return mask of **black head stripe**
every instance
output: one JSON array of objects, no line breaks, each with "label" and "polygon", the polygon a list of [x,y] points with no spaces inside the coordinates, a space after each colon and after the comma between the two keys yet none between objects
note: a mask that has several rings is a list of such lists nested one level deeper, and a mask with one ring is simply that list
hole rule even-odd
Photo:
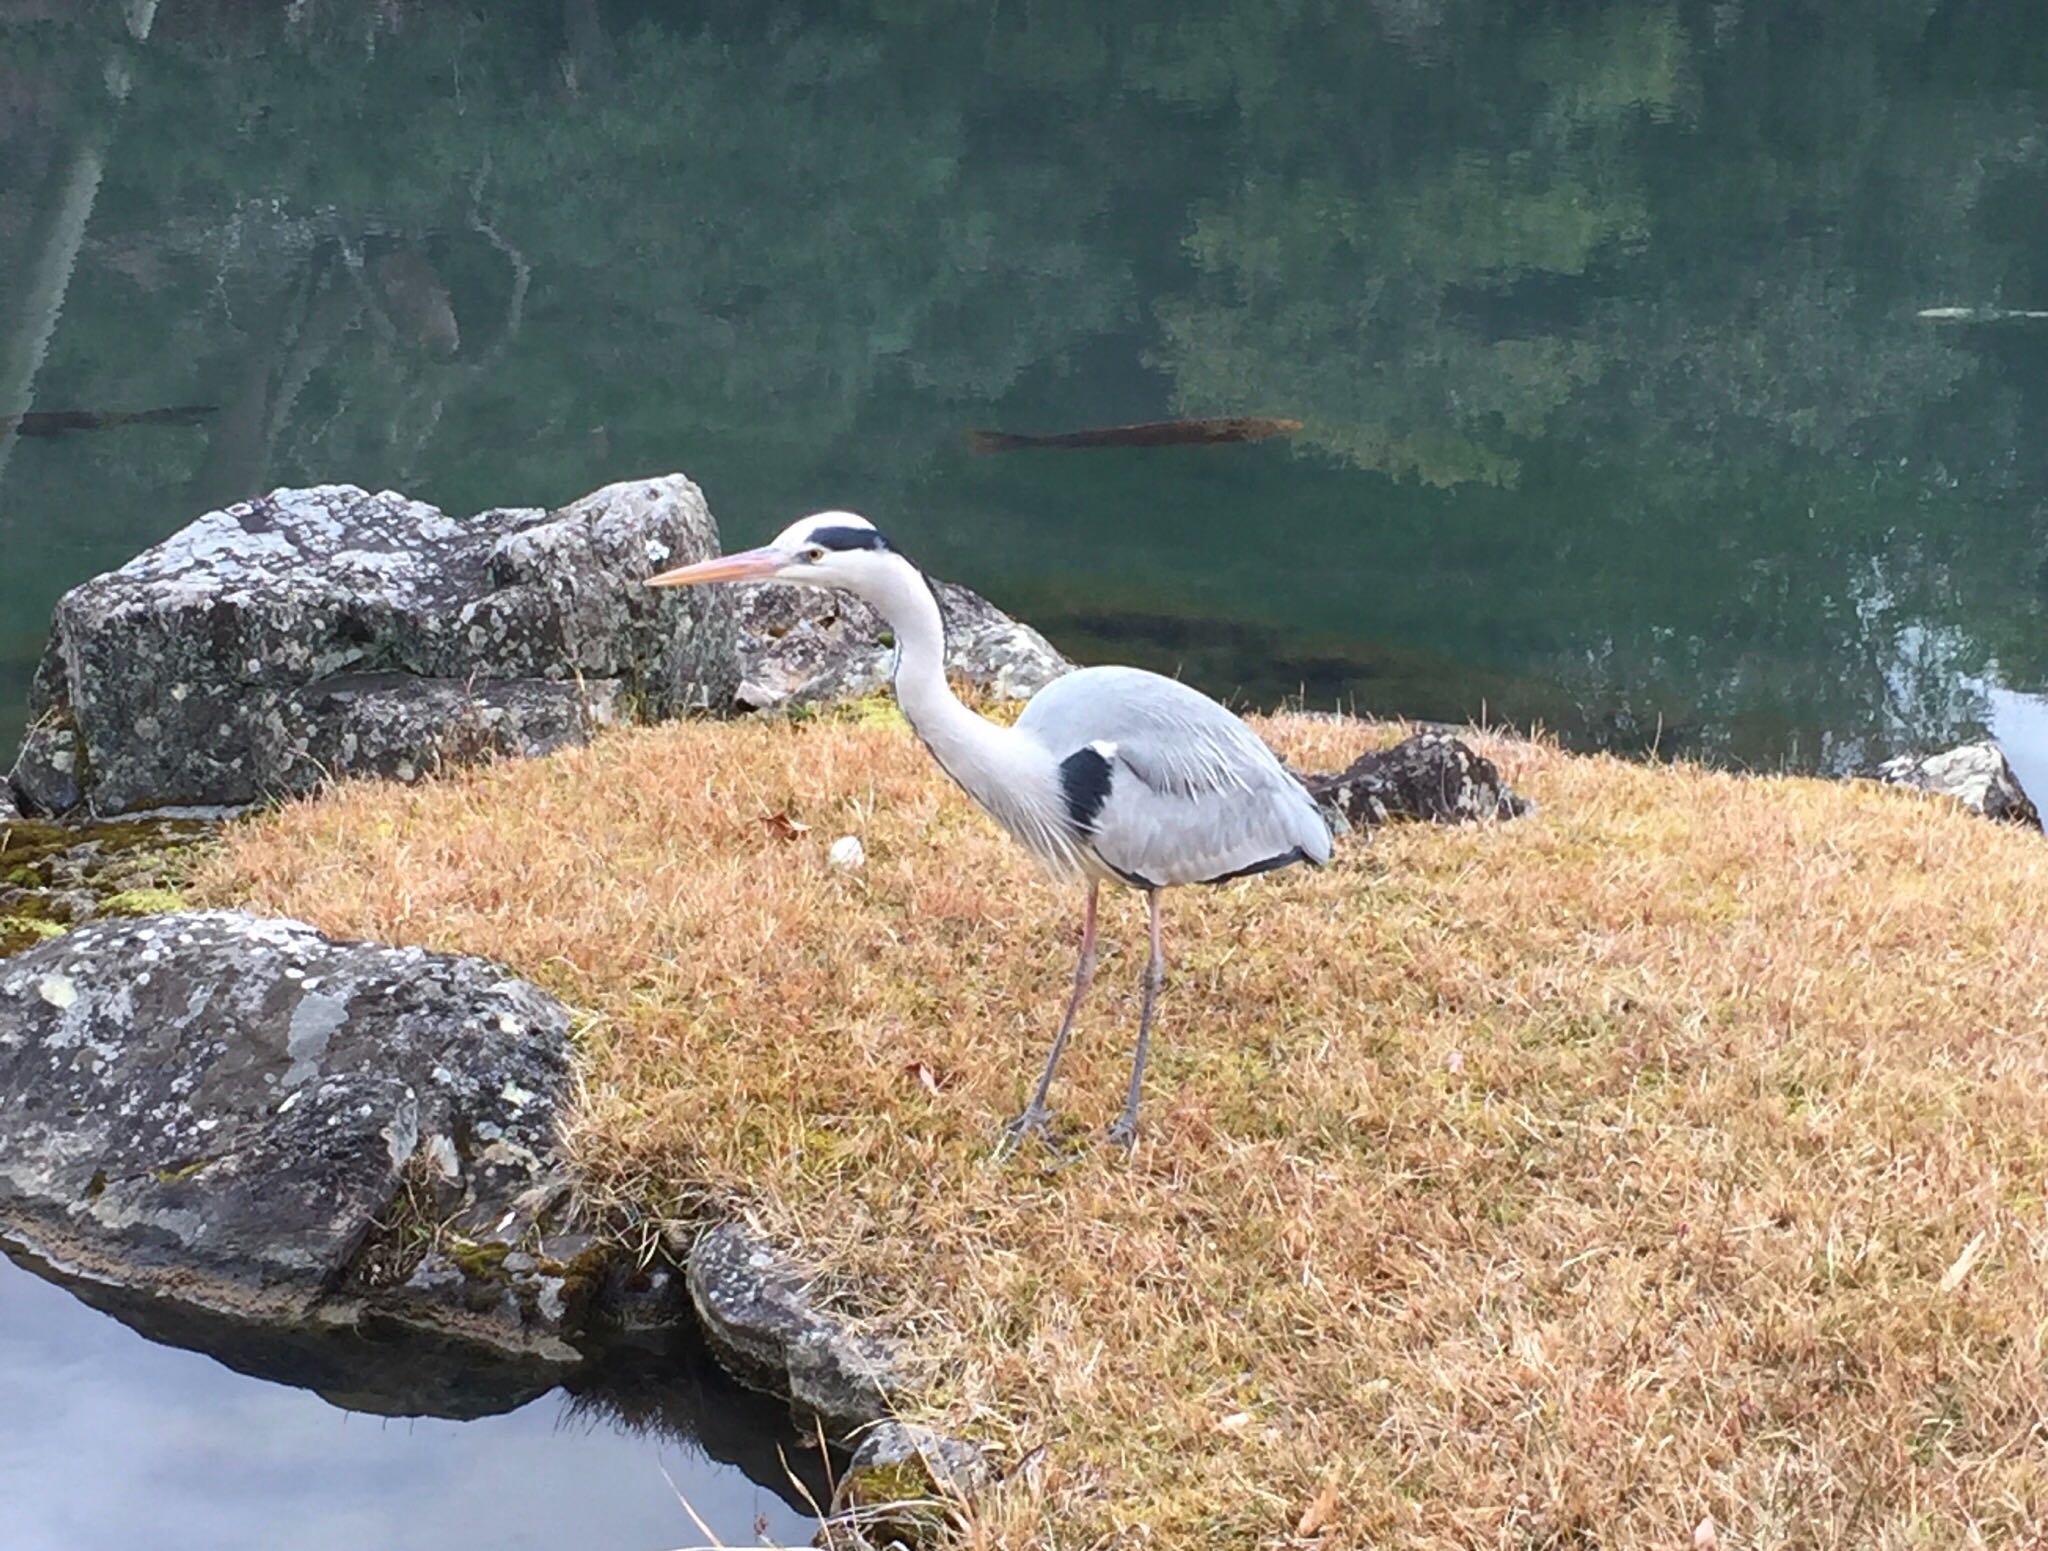
[{"label": "black head stripe", "polygon": [[813,529],[807,537],[807,542],[835,551],[847,551],[863,549],[887,552],[893,548],[880,532],[871,528],[848,526],[833,526]]}]

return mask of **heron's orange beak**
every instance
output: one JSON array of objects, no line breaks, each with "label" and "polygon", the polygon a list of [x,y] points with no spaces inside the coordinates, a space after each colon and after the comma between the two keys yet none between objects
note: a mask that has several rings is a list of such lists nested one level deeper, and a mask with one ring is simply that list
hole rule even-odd
[{"label": "heron's orange beak", "polygon": [[719,557],[667,571],[648,578],[645,585],[652,587],[682,587],[714,582],[749,580],[771,576],[789,562],[789,556],[774,547],[764,547]]}]

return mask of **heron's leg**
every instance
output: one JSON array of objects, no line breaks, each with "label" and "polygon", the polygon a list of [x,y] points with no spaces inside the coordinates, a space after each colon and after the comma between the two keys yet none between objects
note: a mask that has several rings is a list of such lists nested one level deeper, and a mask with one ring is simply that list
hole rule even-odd
[{"label": "heron's leg", "polygon": [[1011,1152],[1025,1136],[1045,1136],[1050,1115],[1047,1100],[1057,1067],[1092,979],[1096,963],[1096,941],[1099,882],[1091,880],[1086,900],[1078,964],[1071,996],[1037,1087],[1025,1111],[1007,1126],[996,1150],[999,1158]]},{"label": "heron's leg", "polygon": [[1148,1052],[1150,1031],[1165,973],[1162,931],[1160,892],[1157,888],[1147,891],[1150,938],[1150,953],[1145,972],[1140,1022],[1135,1055],[1125,1106],[1120,1116],[1107,1133],[1107,1140],[1128,1150],[1136,1145],[1137,1119]]}]

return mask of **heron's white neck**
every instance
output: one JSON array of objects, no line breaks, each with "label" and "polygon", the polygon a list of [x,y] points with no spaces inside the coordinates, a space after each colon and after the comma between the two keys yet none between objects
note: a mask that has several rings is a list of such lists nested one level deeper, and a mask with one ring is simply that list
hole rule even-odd
[{"label": "heron's white neck", "polygon": [[1028,735],[992,722],[969,709],[953,694],[945,675],[943,619],[928,581],[908,562],[893,556],[893,563],[865,580],[861,595],[884,617],[894,634],[897,650],[894,681],[898,704],[933,757],[962,789],[1031,851],[1057,870],[1072,869],[1074,845],[1065,826],[1058,767],[1050,751]]},{"label": "heron's white neck", "polygon": [[945,676],[943,619],[930,584],[913,566],[897,557],[864,588],[869,602],[883,615],[895,636],[897,651],[894,680],[899,705],[935,758],[977,799],[983,798],[979,777],[999,775],[1013,756],[1014,733],[969,710],[953,693]]}]

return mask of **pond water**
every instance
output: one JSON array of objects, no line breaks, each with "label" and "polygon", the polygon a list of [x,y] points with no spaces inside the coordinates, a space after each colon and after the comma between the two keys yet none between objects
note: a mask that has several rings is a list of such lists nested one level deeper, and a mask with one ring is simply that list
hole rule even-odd
[{"label": "pond water", "polygon": [[[608,480],[678,467],[698,478],[736,541],[828,504],[865,510],[932,569],[980,587],[1084,658],[1133,658],[1257,702],[1296,692],[1377,712],[1545,723],[1576,743],[1835,771],[2002,723],[2046,776],[2034,697],[2048,685],[2048,321],[2008,315],[2048,309],[2048,16],[2037,0],[1635,0],[1504,7],[1481,0],[1274,4],[716,0],[680,9],[639,0],[0,1],[0,413],[205,408],[192,422],[0,438],[0,737],[12,731],[50,606],[61,590],[219,503],[280,483],[336,479],[401,487],[456,511],[562,501]],[[975,454],[964,435],[1237,414],[1297,417],[1300,434],[1255,445]]]},{"label": "pond water", "polygon": [[[776,1444],[808,1475],[805,1449],[765,1400],[744,1393],[702,1362],[641,1357],[612,1375],[599,1371],[498,1414],[463,1420],[370,1414],[230,1367],[250,1354],[217,1337],[213,1355],[152,1341],[0,1255],[0,1544],[8,1551],[269,1551],[284,1543],[303,1551],[436,1551],[470,1546],[522,1551],[653,1551],[711,1543],[690,1510],[726,1545],[807,1544],[816,1524],[780,1467]],[[713,1459],[715,1446],[738,1464]]]},{"label": "pond water", "polygon": [[[2037,792],[2048,792],[2048,319],[2048,215],[2048,16],[2038,0],[1614,0],[1508,6],[1485,0],[1092,1],[502,0],[0,0],[0,748],[11,747],[52,603],[209,507],[289,482],[399,487],[455,511],[558,503],[611,480],[677,468],[698,479],[735,542],[826,505],[864,510],[933,571],[977,586],[1084,660],[1136,660],[1257,704],[1294,694],[1377,713],[1546,725],[1575,745],[1834,771],[1996,729]],[[213,1546],[272,1543],[276,1524],[387,1546],[459,1519],[466,1543],[537,1544],[571,1521],[608,1547],[688,1540],[648,1444],[546,1398],[488,1422],[380,1422],[143,1340],[0,1265],[0,1389],[0,1501],[29,1505],[10,1545],[154,1544],[189,1513]],[[976,453],[966,435],[1226,415],[1293,417],[1301,431],[1257,444]],[[743,1518],[772,1498],[723,1473],[705,1491]]]}]

